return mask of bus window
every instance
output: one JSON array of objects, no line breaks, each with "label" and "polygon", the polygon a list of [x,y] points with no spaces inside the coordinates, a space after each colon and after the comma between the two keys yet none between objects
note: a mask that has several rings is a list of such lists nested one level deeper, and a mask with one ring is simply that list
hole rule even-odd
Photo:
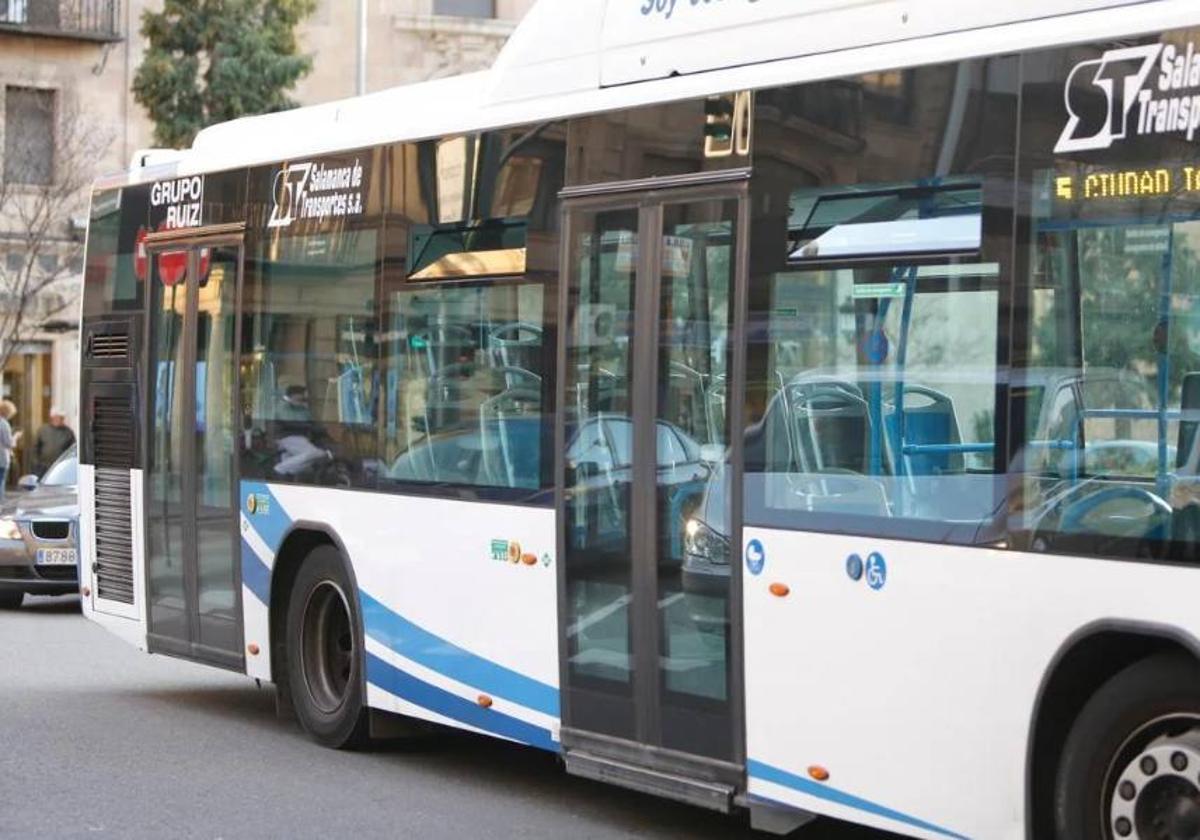
[{"label": "bus window", "polygon": [[766,278],[752,312],[750,386],[766,402],[760,417],[746,432],[746,508],[748,522],[784,527],[919,535],[933,532],[968,543],[982,539],[1001,507],[995,456],[1000,265],[981,261],[981,195],[978,185],[947,183],[941,186],[794,193],[785,268]]},{"label": "bus window", "polygon": [[[1057,394],[1053,405],[1029,401],[1023,410],[1024,431],[1017,462],[1021,491],[1014,529],[1033,550],[1161,558],[1194,551],[1194,541],[1170,546],[1171,533],[1184,534],[1189,520],[1200,520],[1194,447],[1182,447],[1181,417],[1200,405],[1184,405],[1185,381],[1200,371],[1200,222],[1169,219],[1145,225],[1135,219],[1113,221],[1043,218],[1036,233],[1028,335],[1030,366],[1019,374],[1023,385]],[[1054,201],[1044,192],[1046,210],[1053,213]],[[1047,186],[1053,173],[1041,175]]]},{"label": "bus window", "polygon": [[143,274],[144,254],[138,254],[143,246],[140,239],[146,235],[148,189],[132,187],[116,190],[98,191],[93,194],[84,274],[83,311],[84,317],[108,315],[118,312],[140,310],[143,304]]},{"label": "bus window", "polygon": [[241,365],[242,471],[247,477],[338,486],[370,485],[376,445],[375,411],[377,318],[375,311],[376,230],[285,237],[263,244],[264,255],[255,270],[248,270],[244,285]]},{"label": "bus window", "polygon": [[[1193,562],[1200,557],[1200,469],[1194,431],[1200,404],[1200,194],[1193,137],[1167,120],[1167,98],[1155,117],[1158,93],[1148,81],[1140,95],[1141,123],[1131,117],[1129,131],[1104,133],[1109,107],[1091,76],[1073,69],[1105,57],[1112,45],[1080,45],[1027,57],[1022,81],[1021,214],[1027,218],[1015,304],[1011,466],[1011,542],[1015,548],[1066,554]],[[1159,83],[1157,37],[1120,45],[1156,56],[1150,79]],[[1162,36],[1163,58],[1195,37],[1195,31]]]},{"label": "bus window", "polygon": [[543,284],[508,282],[485,286],[409,285],[391,295],[387,366],[385,463],[381,477],[389,481],[537,490],[541,484],[543,362]]}]

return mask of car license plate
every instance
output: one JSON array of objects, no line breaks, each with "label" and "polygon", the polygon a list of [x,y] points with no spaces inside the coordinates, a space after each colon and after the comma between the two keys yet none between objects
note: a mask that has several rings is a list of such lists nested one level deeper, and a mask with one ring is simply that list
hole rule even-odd
[{"label": "car license plate", "polygon": [[50,549],[38,549],[36,555],[36,564],[41,565],[52,566],[75,565],[77,561],[77,554],[76,549],[58,548],[52,548]]}]

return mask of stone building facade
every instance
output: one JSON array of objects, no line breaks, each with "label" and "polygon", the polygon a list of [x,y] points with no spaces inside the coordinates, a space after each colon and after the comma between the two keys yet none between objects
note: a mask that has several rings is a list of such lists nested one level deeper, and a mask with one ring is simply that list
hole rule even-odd
[{"label": "stone building facade", "polygon": [[[371,91],[488,68],[524,14],[534,5],[535,0],[368,0],[367,91]],[[302,39],[306,50],[319,58],[313,72],[297,85],[296,97],[305,104],[354,96],[356,85],[358,23],[355,0],[319,0],[317,9],[304,28]]]},{"label": "stone building facade", "polygon": [[[73,428],[78,406],[76,369],[79,351],[76,303],[87,209],[87,182],[92,174],[117,169],[127,163],[140,117],[127,93],[133,69],[133,44],[128,37],[130,9],[116,0],[0,0],[0,179],[0,325],[20,301],[19,290],[27,277],[40,284],[40,277],[52,275],[56,282],[29,301],[28,329],[22,330],[4,367],[0,392],[19,407],[13,424],[29,443],[53,404],[60,404]],[[38,205],[54,213],[44,226],[29,217]],[[79,187],[70,195],[61,195],[60,186],[68,179]],[[32,460],[19,448],[19,466],[27,471]]]},{"label": "stone building facade", "polygon": [[[152,146],[152,125],[129,91],[144,52],[139,23],[144,10],[161,8],[162,0],[0,0],[0,273],[26,259],[35,271],[52,266],[62,278],[38,297],[30,311],[31,330],[23,334],[3,370],[2,395],[18,404],[17,426],[31,438],[53,404],[62,407],[73,427],[78,413],[78,370],[77,287],[87,210],[87,189],[55,204],[56,218],[47,229],[47,244],[33,245],[13,201],[31,202],[61,180],[71,158],[84,157],[92,176],[125,168],[137,150]],[[367,0],[367,87],[369,91],[487,68],[534,0]],[[297,85],[294,96],[303,106],[356,95],[359,20],[357,0],[318,0],[317,8],[300,30],[301,49],[314,57],[314,70]],[[61,146],[77,125],[87,137],[83,154],[68,154]],[[0,288],[0,325],[10,297]]]}]

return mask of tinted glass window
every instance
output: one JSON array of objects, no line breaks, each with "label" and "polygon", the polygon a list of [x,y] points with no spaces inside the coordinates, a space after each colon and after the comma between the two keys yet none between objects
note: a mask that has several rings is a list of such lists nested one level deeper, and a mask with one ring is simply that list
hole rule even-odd
[{"label": "tinted glass window", "polygon": [[536,489],[541,486],[542,467],[544,350],[543,326],[544,292],[541,283],[511,283],[476,287],[412,285],[391,295],[386,394],[385,477],[394,481],[491,487]]},{"label": "tinted glass window", "polygon": [[243,472],[262,478],[324,484],[363,483],[374,451],[374,406],[377,326],[374,297],[376,233],[366,230],[342,239],[335,251],[328,236],[319,234],[289,238],[261,264],[256,282],[247,285],[244,295],[242,374],[242,410],[247,451],[243,457]]},{"label": "tinted glass window", "polygon": [[605,113],[571,120],[569,139],[571,167],[567,174],[568,184],[591,184],[686,174],[749,166],[753,133],[751,129],[753,96],[749,93],[739,93]]},{"label": "tinted glass window", "polygon": [[92,198],[84,273],[83,308],[84,316],[96,316],[123,310],[141,309],[148,264],[144,257],[144,251],[139,252],[139,240],[146,234],[147,212],[147,188],[125,188],[114,190],[97,191]]},{"label": "tinted glass window", "polygon": [[[540,492],[552,479],[554,314],[558,263],[558,194],[563,184],[566,124],[545,123],[394,146],[388,150],[391,170],[382,295],[386,332],[382,345],[380,475],[384,487],[401,492],[439,492],[458,498],[548,503],[549,495]],[[609,446],[600,430],[597,446]]]},{"label": "tinted glass window", "polygon": [[842,518],[843,528],[868,527],[867,517],[942,521],[973,532],[995,517],[999,500],[993,476],[997,379],[998,266],[972,261],[916,266],[889,263],[876,268],[846,268],[780,272],[770,278],[770,307],[765,326],[769,337],[765,373],[769,395],[764,417],[747,432],[747,501],[762,522],[824,529]]},{"label": "tinted glass window", "polygon": [[264,168],[251,173],[252,220],[260,232],[248,241],[243,284],[240,365],[241,469],[245,477],[333,486],[374,486],[378,472],[379,327],[377,289],[382,183],[378,153],[361,152]]},{"label": "tinted glass window", "polygon": [[[1196,558],[1200,531],[1200,497],[1195,488],[1199,457],[1190,413],[1200,408],[1200,205],[1193,129],[1179,107],[1200,92],[1200,66],[1185,60],[1200,43],[1200,30],[1115,45],[1094,45],[1031,55],[1026,59],[1023,180],[1031,197],[1028,269],[1020,296],[1027,319],[1021,343],[1026,364],[1019,374],[1015,417],[1020,424],[1014,474],[1013,543],[1036,550],[1150,558]],[[1113,50],[1122,49],[1122,94],[1137,90],[1127,109],[1080,67],[1097,66]],[[1049,401],[1033,398],[1039,391],[1056,395]]]},{"label": "tinted glass window", "polygon": [[889,535],[972,543],[995,540],[1002,525],[1004,440],[1001,430],[1007,334],[1000,326],[1008,289],[1017,62],[1001,58],[762,92],[756,103],[755,141],[756,199],[753,223],[745,441],[745,513],[747,524]]}]

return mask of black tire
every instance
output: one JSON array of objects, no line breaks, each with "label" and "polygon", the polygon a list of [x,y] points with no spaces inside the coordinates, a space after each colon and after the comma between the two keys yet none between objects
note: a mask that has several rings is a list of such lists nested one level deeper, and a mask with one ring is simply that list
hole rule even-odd
[{"label": "black tire", "polygon": [[21,592],[5,591],[0,591],[0,609],[7,610],[14,610],[19,608],[23,602],[24,594]]},{"label": "black tire", "polygon": [[298,720],[305,731],[321,744],[338,749],[354,749],[367,744],[369,724],[363,685],[363,643],[356,597],[339,551],[331,546],[319,546],[311,551],[304,561],[293,584],[287,610],[287,674],[290,697]]},{"label": "black tire", "polygon": [[1085,705],[1069,732],[1056,777],[1054,811],[1057,840],[1110,840],[1118,837],[1109,822],[1110,809],[1121,770],[1157,737],[1200,726],[1200,663],[1184,655],[1166,654],[1139,661],[1115,675],[1099,689]]}]

